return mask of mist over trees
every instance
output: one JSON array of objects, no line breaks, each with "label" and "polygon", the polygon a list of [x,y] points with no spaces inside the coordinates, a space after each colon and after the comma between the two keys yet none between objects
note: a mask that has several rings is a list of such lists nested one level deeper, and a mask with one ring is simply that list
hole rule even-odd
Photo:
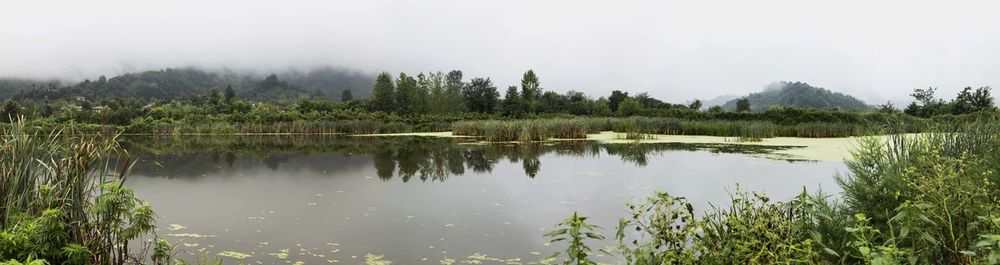
[{"label": "mist over trees", "polygon": [[[803,82],[777,82],[770,85],[764,91],[750,94],[745,97],[749,102],[750,110],[755,111],[763,111],[773,106],[800,108],[807,108],[831,110],[868,111],[872,109],[868,104],[851,96],[831,91],[823,88],[815,87]],[[732,111],[744,111],[739,108],[740,99],[734,99],[725,103],[721,108]]]},{"label": "mist over trees", "polygon": [[117,97],[138,98],[148,100],[165,100],[184,99],[207,94],[214,90],[232,89],[235,97],[253,99],[265,101],[294,100],[305,97],[318,98],[333,98],[342,94],[344,90],[351,90],[357,96],[365,97],[369,95],[374,83],[374,77],[357,72],[327,67],[311,70],[306,72],[294,71],[281,72],[264,75],[227,70],[211,71],[192,68],[169,68],[160,70],[121,74],[113,77],[100,76],[92,80],[88,79],[75,84],[63,84],[57,81],[16,79],[0,79],[0,99],[31,100],[51,100],[83,98],[93,101]]}]

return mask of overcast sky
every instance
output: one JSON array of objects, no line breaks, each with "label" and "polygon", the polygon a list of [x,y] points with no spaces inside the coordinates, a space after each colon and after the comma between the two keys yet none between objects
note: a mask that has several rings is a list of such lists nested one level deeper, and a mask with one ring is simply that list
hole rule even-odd
[{"label": "overcast sky", "polygon": [[226,67],[265,70],[335,65],[373,73],[378,71],[407,72],[461,69],[469,76],[490,76],[500,88],[519,83],[520,74],[531,67],[540,75],[544,89],[563,91],[572,89],[603,95],[614,89],[643,92],[675,102],[755,91],[776,80],[801,81],[854,95],[871,103],[907,99],[910,89],[935,86],[950,99],[959,87],[1000,85],[1000,5],[989,2],[939,1],[930,4],[917,1],[503,1],[372,1],[208,1],[204,0],[50,1],[5,1],[0,8],[0,76],[82,78],[125,71],[184,66]]}]

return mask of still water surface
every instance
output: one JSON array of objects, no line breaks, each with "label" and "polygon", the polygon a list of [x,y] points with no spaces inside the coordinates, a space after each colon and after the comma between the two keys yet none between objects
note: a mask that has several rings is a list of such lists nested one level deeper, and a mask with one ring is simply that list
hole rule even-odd
[{"label": "still water surface", "polygon": [[139,196],[152,204],[158,215],[159,234],[178,245],[180,258],[193,261],[196,256],[230,251],[250,255],[241,261],[248,264],[294,264],[363,263],[367,253],[381,255],[397,264],[441,264],[441,260],[454,259],[457,264],[486,260],[485,264],[528,264],[560,249],[555,245],[549,246],[541,235],[576,210],[606,228],[605,235],[612,235],[615,222],[625,214],[625,203],[642,198],[657,189],[688,198],[700,210],[725,203],[737,184],[747,190],[762,191],[777,199],[788,199],[807,187],[811,192],[821,187],[825,192],[838,192],[833,175],[846,172],[843,162],[783,161],[750,154],[768,151],[763,149],[665,144],[603,144],[581,141],[526,145],[484,145],[464,143],[459,139],[408,137],[304,137],[248,136],[241,137],[125,138],[122,145],[141,160],[128,181]]}]

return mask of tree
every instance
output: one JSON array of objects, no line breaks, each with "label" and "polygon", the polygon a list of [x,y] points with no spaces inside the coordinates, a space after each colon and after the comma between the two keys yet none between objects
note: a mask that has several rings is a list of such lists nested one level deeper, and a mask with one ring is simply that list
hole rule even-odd
[{"label": "tree", "polygon": [[417,113],[420,108],[417,95],[419,90],[416,79],[401,72],[396,82],[396,107],[395,109],[401,113]]},{"label": "tree", "polygon": [[474,78],[464,87],[462,92],[467,109],[472,112],[489,113],[493,113],[497,107],[497,103],[499,100],[499,93],[489,78]]},{"label": "tree", "polygon": [[417,75],[416,80],[416,89],[412,91],[413,95],[414,103],[414,113],[427,113],[429,108],[428,103],[429,103],[431,84],[427,76],[422,72]]},{"label": "tree", "polygon": [[738,99],[736,103],[737,105],[736,111],[739,112],[749,112],[751,108],[750,103],[748,98],[744,97],[739,99]]},{"label": "tree", "polygon": [[710,113],[720,113],[725,111],[721,106],[717,105],[715,106],[710,107],[706,110]]},{"label": "tree", "polygon": [[599,116],[610,116],[612,113],[609,106],[608,101],[606,98],[602,97],[593,102],[594,107],[593,108],[593,114]]},{"label": "tree", "polygon": [[341,100],[343,102],[348,102],[354,100],[354,98],[351,90],[350,89],[346,89],[342,91]]},{"label": "tree", "polygon": [[445,103],[444,97],[445,89],[444,74],[440,72],[429,73],[427,78],[430,89],[428,103],[428,112],[435,114],[440,114],[445,112],[446,107],[442,105]]},{"label": "tree", "polygon": [[619,105],[629,97],[627,92],[623,92],[619,90],[614,90],[608,98],[608,105],[611,111],[614,112],[618,112]]},{"label": "tree", "polygon": [[701,106],[702,108],[702,104],[701,100],[697,99],[696,99],[691,103],[690,103],[688,107],[693,110],[700,110]]},{"label": "tree", "polygon": [[929,88],[925,89],[914,89],[914,92],[910,94],[914,99],[915,101],[908,105],[904,112],[909,115],[924,117],[929,117],[942,114],[949,113],[949,109],[951,106],[943,100],[935,97],[936,88]]},{"label": "tree", "polygon": [[220,104],[222,100],[222,96],[219,90],[217,89],[212,89],[208,97],[208,103],[212,105],[216,105]]},{"label": "tree", "polygon": [[465,85],[463,81],[463,73],[459,70],[453,70],[448,73],[445,79],[445,90],[442,97],[442,104],[445,113],[455,113],[462,112],[465,106],[462,90]]},{"label": "tree", "polygon": [[642,111],[643,107],[639,101],[633,98],[627,98],[620,104],[619,109],[619,115],[624,116],[630,116],[638,114]]},{"label": "tree", "polygon": [[527,110],[527,105],[525,101],[522,97],[518,92],[518,88],[515,86],[509,86],[509,87],[501,104],[501,110],[503,115],[511,117],[522,117]]},{"label": "tree", "polygon": [[557,113],[566,113],[569,103],[569,99],[565,96],[560,94],[553,91],[547,91],[543,93],[538,102],[538,112]]},{"label": "tree", "polygon": [[972,96],[971,102],[973,107],[978,110],[996,110],[997,107],[991,94],[991,87],[979,87]]},{"label": "tree", "polygon": [[377,77],[373,89],[371,103],[371,109],[378,111],[384,111],[386,112],[393,111],[395,106],[395,95],[394,97],[395,89],[391,75],[387,72],[382,72]]},{"label": "tree", "polygon": [[231,85],[227,85],[225,90],[224,93],[225,102],[227,103],[231,103],[233,98],[235,98],[235,92],[233,89]]},{"label": "tree", "polygon": [[566,111],[574,115],[592,115],[594,111],[594,106],[592,102],[588,99],[584,93],[572,90],[567,92],[566,96],[569,100],[568,106],[566,106]]},{"label": "tree", "polygon": [[541,96],[540,82],[537,76],[533,71],[529,69],[528,71],[523,74],[521,82],[521,95],[529,106],[532,108],[532,112],[537,111],[538,106],[538,102]]}]

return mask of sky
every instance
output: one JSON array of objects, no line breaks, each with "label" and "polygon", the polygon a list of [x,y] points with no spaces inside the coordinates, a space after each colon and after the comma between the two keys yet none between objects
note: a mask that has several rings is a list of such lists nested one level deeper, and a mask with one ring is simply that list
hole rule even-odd
[{"label": "sky", "polygon": [[32,1],[0,0],[0,76],[77,79],[134,71],[187,66],[273,71],[328,66],[344,67],[370,73],[464,70],[466,77],[490,77],[499,88],[518,84],[523,71],[531,68],[540,76],[543,89],[558,91],[578,90],[593,95],[605,95],[614,89],[643,93],[673,102],[755,92],[774,81],[799,81],[853,95],[872,104],[888,101],[906,102],[913,88],[939,87],[939,94],[950,99],[961,87],[1000,86],[1000,3],[993,1],[712,1],[650,1],[432,0],[414,1],[360,0],[356,1],[152,0]]}]

